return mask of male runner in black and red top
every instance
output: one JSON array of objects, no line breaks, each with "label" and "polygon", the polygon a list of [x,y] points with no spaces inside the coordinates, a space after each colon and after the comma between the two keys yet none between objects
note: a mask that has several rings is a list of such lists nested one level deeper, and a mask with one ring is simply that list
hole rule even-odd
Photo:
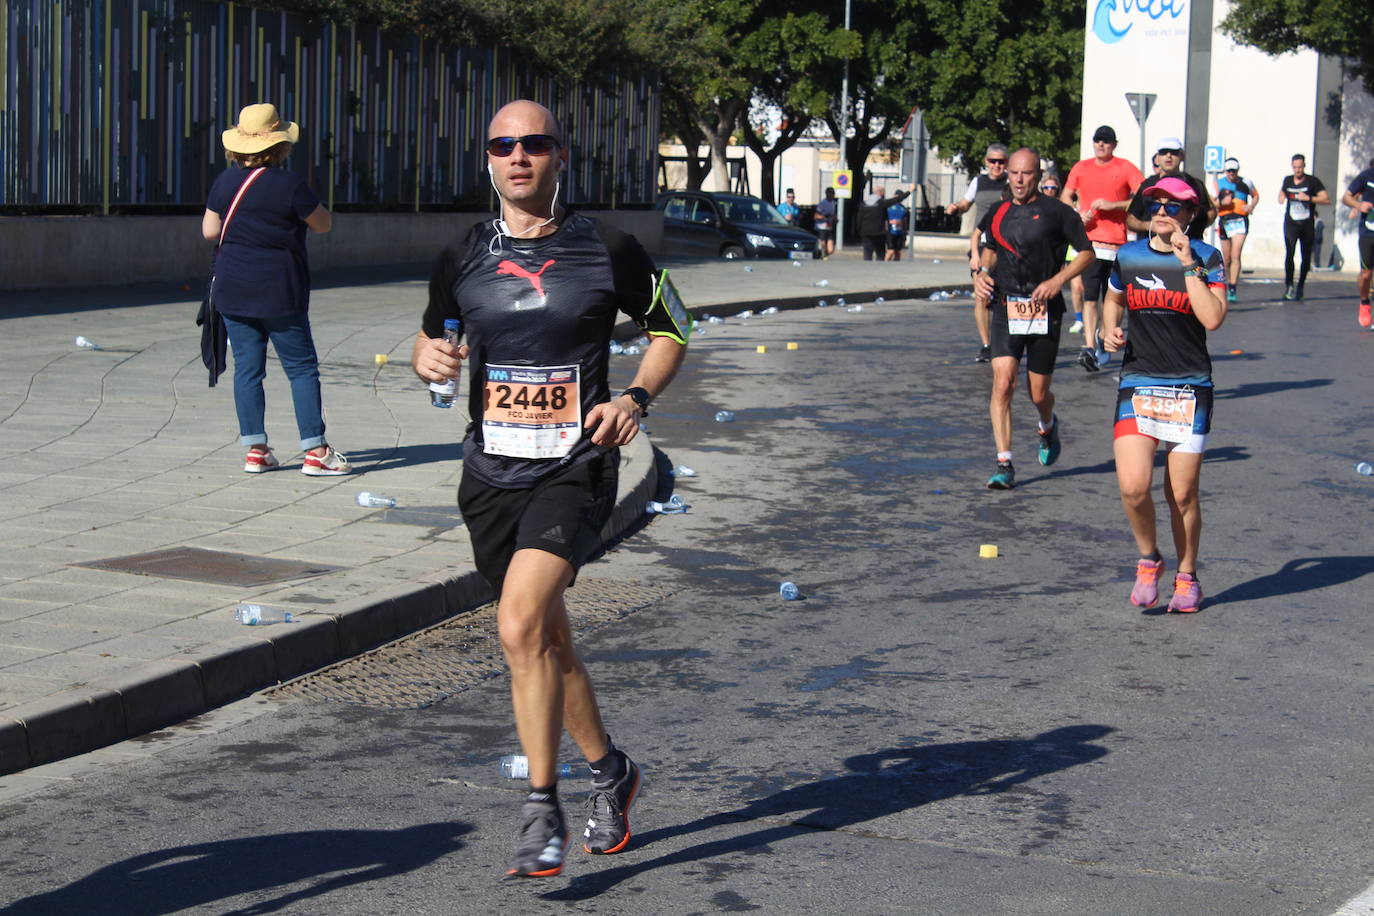
[{"label": "male runner in black and red top", "polygon": [[[459,505],[473,542],[476,565],[499,595],[499,632],[508,665],[517,731],[529,763],[530,786],[509,874],[528,878],[558,875],[562,868],[569,833],[557,796],[556,756],[564,727],[590,762],[594,777],[583,847],[590,853],[616,853],[630,841],[628,810],[638,789],[641,771],[607,736],[590,679],[572,644],[564,594],[581,566],[600,548],[599,533],[614,506],[620,447],[633,439],[651,400],[668,385],[682,362],[692,321],[635,238],[557,205],[559,179],[568,158],[559,124],[551,112],[534,102],[516,101],[500,109],[488,127],[487,163],[493,185],[502,200],[501,217],[476,225],[461,245],[443,251],[431,277],[430,297],[411,360],[417,375],[431,383],[456,377],[464,360],[472,373]],[[607,380],[609,344],[619,311],[631,316],[652,338],[630,387],[613,398]],[[460,318],[467,343],[456,347],[440,337],[445,319]]]},{"label": "male runner in black and red top", "polygon": [[[1096,261],[1081,217],[1068,205],[1038,193],[1041,175],[1039,155],[1032,149],[1020,149],[1010,156],[1008,174],[1011,199],[995,205],[981,221],[982,263],[974,278],[977,296],[991,301],[991,347],[993,378],[990,413],[997,450],[997,468],[986,485],[993,490],[1013,488],[1011,400],[1021,356],[1026,354],[1029,396],[1039,412],[1040,464],[1052,465],[1060,453],[1059,431],[1050,384],[1058,352],[1061,321],[1065,309],[1061,288]],[[1066,264],[1066,252],[1071,244],[1079,253]]]}]

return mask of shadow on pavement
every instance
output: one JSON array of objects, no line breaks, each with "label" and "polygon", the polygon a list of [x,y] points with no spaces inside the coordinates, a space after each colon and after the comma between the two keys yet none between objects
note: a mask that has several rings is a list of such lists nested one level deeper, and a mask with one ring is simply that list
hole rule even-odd
[{"label": "shadow on pavement", "polygon": [[1374,556],[1344,556],[1303,558],[1289,561],[1278,571],[1231,587],[1209,599],[1204,599],[1203,609],[1216,605],[1268,598],[1315,590],[1355,580],[1374,572]]},{"label": "shadow on pavement", "polygon": [[763,825],[751,832],[703,843],[652,859],[575,877],[567,887],[541,896],[550,900],[581,900],[595,897],[622,882],[661,867],[681,865],[752,850],[819,830],[839,830],[948,798],[966,795],[997,795],[1036,778],[1104,757],[1109,750],[1089,743],[1116,731],[1104,725],[1078,725],[1055,729],[1024,740],[984,740],[888,749],[847,758],[848,774],[790,788],[732,811],[709,815],[692,822],[635,835],[632,843],[638,848],[692,834],[767,819],[789,818],[788,822]]},{"label": "shadow on pavement", "polygon": [[345,448],[345,452],[354,466],[364,471],[371,472],[432,463],[461,460],[462,452],[461,443],[432,443],[371,449]]},{"label": "shadow on pavement", "polygon": [[[273,912],[344,888],[416,870],[464,846],[458,838],[474,829],[462,822],[440,822],[393,830],[322,830],[247,837],[182,846],[135,856],[107,866],[60,889],[19,900],[3,911],[7,914],[100,913],[109,916],[149,916],[174,913],[247,894],[259,894],[280,888],[279,895],[242,908],[211,907],[214,911],[247,914]],[[328,911],[322,905],[313,911]]]},{"label": "shadow on pavement", "polygon": [[1218,400],[1242,398],[1268,394],[1283,391],[1317,388],[1332,385],[1335,379],[1325,378],[1318,378],[1298,381],[1284,381],[1253,383],[1244,383],[1235,387],[1218,389],[1213,396]]}]

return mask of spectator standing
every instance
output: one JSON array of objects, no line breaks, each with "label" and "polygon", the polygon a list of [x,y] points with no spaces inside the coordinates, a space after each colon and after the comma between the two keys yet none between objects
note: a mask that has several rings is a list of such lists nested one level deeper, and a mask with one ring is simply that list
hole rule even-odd
[{"label": "spectator standing", "polygon": [[892,198],[885,197],[885,186],[875,186],[874,192],[866,195],[859,208],[858,217],[858,229],[862,241],[864,260],[883,260],[886,256],[887,241],[886,216],[889,207],[904,200],[908,195],[907,191],[898,190]]},{"label": "spectator standing", "polygon": [[833,253],[835,246],[837,203],[834,187],[826,187],[824,197],[817,205],[815,211],[814,227],[820,242],[822,257],[827,258]]},{"label": "spectator standing", "polygon": [[788,225],[794,227],[798,226],[800,213],[800,209],[795,202],[795,192],[793,188],[787,188],[785,194],[785,201],[776,207],[787,222]]},{"label": "spectator standing", "polygon": [[212,294],[216,310],[223,316],[234,363],[234,398],[242,445],[248,447],[244,470],[255,474],[280,466],[267,441],[263,384],[269,340],[289,380],[303,457],[302,472],[310,476],[335,476],[349,473],[350,461],[327,443],[317,357],[309,320],[310,277],[305,232],[328,233],[333,217],[301,177],[283,166],[300,134],[297,123],[282,121],[275,104],[263,103],[243,107],[236,125],[221,134],[230,167],[213,181],[202,220],[202,235],[209,241],[218,240]]}]

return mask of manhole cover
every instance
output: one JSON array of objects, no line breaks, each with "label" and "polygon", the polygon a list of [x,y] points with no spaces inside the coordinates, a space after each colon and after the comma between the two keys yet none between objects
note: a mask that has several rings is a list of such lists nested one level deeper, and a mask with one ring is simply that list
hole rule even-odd
[{"label": "manhole cover", "polygon": [[[270,690],[272,695],[380,708],[423,708],[506,671],[497,629],[496,606],[493,602],[467,614]],[[578,584],[565,594],[575,636],[587,633],[664,599],[673,592],[669,588],[632,581],[626,582],[579,577]]]},{"label": "manhole cover", "polygon": [[255,586],[326,574],[344,568],[327,564],[309,563],[191,547],[180,547],[163,550],[73,564],[77,566],[143,575],[237,586]]}]

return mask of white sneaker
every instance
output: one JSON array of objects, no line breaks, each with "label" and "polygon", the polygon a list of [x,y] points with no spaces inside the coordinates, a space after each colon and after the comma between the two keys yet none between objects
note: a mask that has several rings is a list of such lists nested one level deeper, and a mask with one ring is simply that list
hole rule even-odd
[{"label": "white sneaker", "polygon": [[1069,333],[1074,334],[1080,333],[1083,328],[1083,322],[1080,320],[1075,320],[1069,329]]},{"label": "white sneaker", "polygon": [[279,466],[279,462],[270,449],[264,451],[250,450],[246,455],[244,470],[248,473],[259,473]]},{"label": "white sneaker", "polygon": [[346,456],[334,450],[332,446],[328,446],[325,455],[318,456],[307,450],[302,467],[302,473],[311,476],[338,476],[350,473],[351,469],[351,464]]}]

